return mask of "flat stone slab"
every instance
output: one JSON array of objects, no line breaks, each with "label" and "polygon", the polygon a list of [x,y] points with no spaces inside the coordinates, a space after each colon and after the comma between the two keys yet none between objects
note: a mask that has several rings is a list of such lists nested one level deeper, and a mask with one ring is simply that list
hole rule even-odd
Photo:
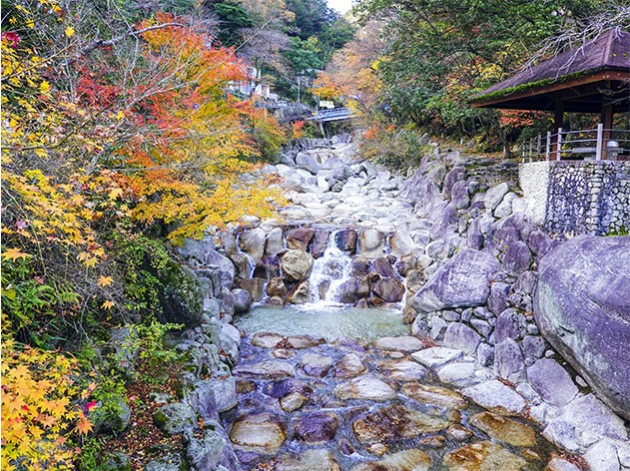
[{"label": "flat stone slab", "polygon": [[340,399],[362,399],[376,401],[384,401],[395,398],[397,394],[393,388],[383,381],[370,375],[358,377],[337,386],[333,391],[334,395]]},{"label": "flat stone slab", "polygon": [[262,413],[243,417],[237,420],[234,424],[230,432],[230,440],[237,446],[247,451],[251,451],[263,454],[267,454],[274,453],[284,442],[286,438],[284,426],[278,417],[268,413]]},{"label": "flat stone slab", "polygon": [[532,447],[536,445],[536,432],[530,427],[521,423],[503,416],[487,412],[482,412],[471,417],[469,421],[470,424],[486,433],[492,438],[498,441],[511,445],[521,447]]},{"label": "flat stone slab", "polygon": [[439,379],[444,383],[460,387],[470,386],[489,379],[491,376],[486,370],[478,369],[475,363],[469,362],[471,363],[453,363],[446,365],[439,369],[438,374]]},{"label": "flat stone slab", "polygon": [[398,381],[408,382],[409,381],[417,381],[425,377],[427,373],[427,370],[416,362],[407,360],[407,361],[384,360],[376,363],[376,365],[380,373],[386,378]]},{"label": "flat stone slab", "polygon": [[429,386],[418,383],[409,383],[404,385],[401,391],[403,394],[423,404],[431,405],[453,409],[462,409],[466,408],[468,404],[465,398],[458,393],[449,389],[435,386]]},{"label": "flat stone slab", "polygon": [[397,404],[395,405],[387,406],[369,414],[363,418],[356,420],[353,424],[353,429],[356,437],[361,444],[381,443],[385,441],[397,441],[417,437],[423,434],[437,432],[448,428],[449,422],[441,418],[430,415]]},{"label": "flat stone slab", "polygon": [[502,415],[515,415],[520,413],[525,407],[525,401],[522,396],[506,385],[497,380],[490,380],[474,386],[468,387],[462,390],[462,394],[481,406],[487,409]]},{"label": "flat stone slab", "polygon": [[422,349],[425,344],[419,339],[412,336],[402,336],[398,337],[386,337],[380,338],[374,341],[373,346],[378,349],[385,350],[392,350],[406,352],[413,352]]},{"label": "flat stone slab", "polygon": [[299,366],[304,372],[306,374],[310,376],[324,377],[333,366],[333,360],[331,357],[314,353],[305,353],[300,360]]},{"label": "flat stone slab", "polygon": [[339,471],[339,466],[330,451],[325,449],[312,449],[304,452],[303,454],[296,456],[292,454],[281,455],[275,460],[273,469],[276,471]]},{"label": "flat stone slab", "polygon": [[335,366],[335,377],[340,378],[348,378],[357,376],[365,373],[367,369],[358,355],[353,353],[349,353],[340,359],[338,363]]},{"label": "flat stone slab", "polygon": [[295,376],[295,370],[293,366],[287,363],[280,361],[271,360],[253,364],[240,364],[234,368],[233,373],[238,376],[248,376],[267,379],[278,379]]},{"label": "flat stone slab", "polygon": [[443,463],[449,470],[466,471],[518,471],[524,469],[528,464],[527,460],[509,451],[500,445],[485,441],[461,447],[446,454]]},{"label": "flat stone slab", "polygon": [[251,341],[252,345],[263,348],[275,348],[277,344],[281,342],[285,338],[279,334],[268,332],[261,332],[254,335]]},{"label": "flat stone slab", "polygon": [[432,347],[413,353],[412,358],[428,368],[438,368],[450,362],[462,358],[464,353],[460,350],[442,347]]},{"label": "flat stone slab", "polygon": [[603,438],[619,440],[624,442],[628,440],[628,432],[622,419],[614,413],[592,394],[588,394],[575,399],[562,409],[562,414],[550,421],[543,433],[546,438],[571,451],[585,449]]},{"label": "flat stone slab", "polygon": [[432,460],[430,456],[423,451],[416,449],[408,449],[400,452],[385,456],[380,460],[372,462],[362,463],[351,468],[351,471],[381,471],[385,470],[390,471],[428,471],[431,467]]}]

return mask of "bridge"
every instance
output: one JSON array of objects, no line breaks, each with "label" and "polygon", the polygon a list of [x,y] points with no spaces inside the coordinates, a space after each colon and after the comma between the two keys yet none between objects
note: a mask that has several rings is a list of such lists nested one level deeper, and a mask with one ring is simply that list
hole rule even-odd
[{"label": "bridge", "polygon": [[355,118],[351,111],[344,107],[339,108],[329,109],[324,109],[320,110],[312,116],[308,117],[307,120],[312,121],[327,122],[340,121]]},{"label": "bridge", "polygon": [[293,107],[281,108],[276,113],[279,123],[290,122],[301,120],[314,121],[319,123],[323,123],[348,120],[355,117],[350,110],[344,107],[329,109],[322,109],[314,112],[303,106],[301,108]]}]

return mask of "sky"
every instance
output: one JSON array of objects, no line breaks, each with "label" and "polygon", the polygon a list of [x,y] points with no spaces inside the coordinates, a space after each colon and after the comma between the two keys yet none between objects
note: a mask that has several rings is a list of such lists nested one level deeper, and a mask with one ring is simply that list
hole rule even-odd
[{"label": "sky", "polygon": [[352,0],[327,0],[328,5],[332,8],[343,14],[350,10],[352,7]]}]

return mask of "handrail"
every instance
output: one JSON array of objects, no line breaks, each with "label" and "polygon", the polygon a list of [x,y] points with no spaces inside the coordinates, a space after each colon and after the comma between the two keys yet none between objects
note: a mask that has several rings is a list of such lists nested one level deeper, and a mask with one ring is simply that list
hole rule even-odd
[{"label": "handrail", "polygon": [[[557,161],[566,158],[589,158],[589,155],[596,160],[614,158],[620,154],[624,155],[628,153],[630,149],[630,136],[630,130],[624,129],[604,129],[603,124],[599,123],[596,129],[564,131],[560,127],[556,133],[547,132],[546,135],[539,134],[522,143],[521,150],[523,162],[543,159],[549,161],[553,156]],[[613,141],[619,143],[614,148],[608,144]]]}]

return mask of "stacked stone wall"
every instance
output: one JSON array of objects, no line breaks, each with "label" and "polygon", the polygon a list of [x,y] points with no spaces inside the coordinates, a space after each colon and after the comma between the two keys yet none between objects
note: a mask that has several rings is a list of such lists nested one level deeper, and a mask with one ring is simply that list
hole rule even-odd
[{"label": "stacked stone wall", "polygon": [[556,162],[548,166],[549,172],[545,220],[544,227],[547,232],[554,234],[583,234],[602,235],[627,233],[630,229],[630,162]]}]

